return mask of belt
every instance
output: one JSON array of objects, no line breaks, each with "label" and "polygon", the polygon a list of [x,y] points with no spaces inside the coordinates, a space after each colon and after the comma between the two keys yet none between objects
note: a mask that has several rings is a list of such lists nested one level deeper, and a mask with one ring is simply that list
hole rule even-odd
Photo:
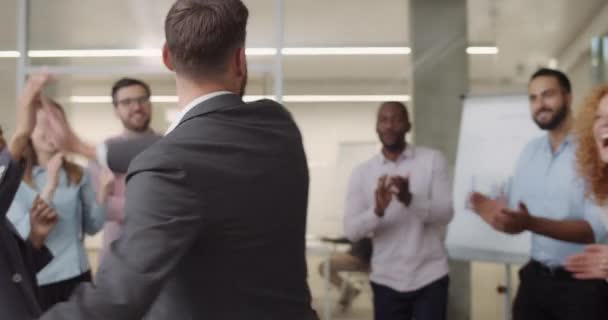
[{"label": "belt", "polygon": [[576,280],[571,272],[560,266],[552,267],[554,266],[548,266],[540,262],[535,260],[531,260],[529,264],[532,270],[536,273],[540,275],[558,280]]}]

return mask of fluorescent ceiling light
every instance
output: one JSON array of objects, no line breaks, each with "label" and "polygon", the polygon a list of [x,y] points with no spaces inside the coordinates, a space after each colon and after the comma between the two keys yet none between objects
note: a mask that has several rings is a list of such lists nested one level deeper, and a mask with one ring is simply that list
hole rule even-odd
[{"label": "fluorescent ceiling light", "polygon": [[559,64],[557,59],[555,58],[551,58],[548,63],[547,66],[552,69],[557,69]]},{"label": "fluorescent ceiling light", "polygon": [[489,55],[498,54],[499,50],[497,47],[493,46],[469,46],[466,51],[468,54],[475,55]]},{"label": "fluorescent ceiling light", "polygon": [[[410,100],[410,95],[286,95],[282,98],[284,102],[299,103],[333,103],[342,102],[346,103],[351,102],[373,102],[396,101],[406,102]],[[88,104],[89,103],[111,103],[112,100],[110,96],[71,96],[69,100],[72,103]],[[150,101],[161,103],[177,103],[177,96],[152,96]],[[264,95],[248,95],[244,97],[244,101],[253,101],[263,99],[274,99],[274,96]]]},{"label": "fluorescent ceiling light", "polygon": [[285,55],[406,55],[411,53],[411,49],[408,47],[325,47],[309,48],[304,47],[300,48],[284,48],[281,52]]},{"label": "fluorescent ceiling light", "polygon": [[317,102],[373,102],[396,101],[401,101],[405,102],[410,100],[409,95],[287,95],[282,98],[286,102],[312,103]]},{"label": "fluorescent ceiling light", "polygon": [[277,49],[275,48],[246,48],[246,54],[250,56],[272,56],[277,54]]},{"label": "fluorescent ceiling light", "polygon": [[0,58],[18,58],[20,55],[21,54],[17,51],[0,51]]},{"label": "fluorescent ceiling light", "polygon": [[[336,55],[406,55],[412,52],[411,47],[293,47],[281,49],[282,54],[288,56],[313,56]],[[107,57],[161,57],[161,49],[108,49],[106,50],[32,50],[27,54],[32,58],[84,58]],[[471,46],[466,49],[468,54],[497,54],[499,51],[497,47],[493,46]],[[272,56],[277,54],[277,48],[247,48],[246,53],[251,56]],[[16,58],[20,56],[18,51],[0,51],[0,58]]]},{"label": "fluorescent ceiling light", "polygon": [[107,50],[33,50],[29,51],[29,56],[33,58],[78,57],[157,57],[161,56],[161,51],[158,49],[111,49]]},{"label": "fluorescent ceiling light", "polygon": [[83,103],[81,104],[88,103],[109,103],[113,102],[111,96],[71,96],[69,100],[72,103]]},{"label": "fluorescent ceiling light", "polygon": [[152,96],[151,99],[152,102],[165,103],[177,103],[178,101],[178,100],[177,96]]}]

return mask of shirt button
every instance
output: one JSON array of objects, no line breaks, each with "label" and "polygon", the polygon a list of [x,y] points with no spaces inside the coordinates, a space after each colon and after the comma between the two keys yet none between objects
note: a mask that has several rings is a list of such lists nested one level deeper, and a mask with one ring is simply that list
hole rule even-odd
[{"label": "shirt button", "polygon": [[21,274],[17,273],[12,276],[12,281],[15,283],[21,283],[22,279],[22,278]]}]

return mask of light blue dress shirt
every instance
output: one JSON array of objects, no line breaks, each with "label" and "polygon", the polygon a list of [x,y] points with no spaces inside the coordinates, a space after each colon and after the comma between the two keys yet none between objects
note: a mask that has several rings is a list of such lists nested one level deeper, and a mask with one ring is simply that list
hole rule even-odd
[{"label": "light blue dress shirt", "polygon": [[[607,232],[601,218],[601,209],[590,200],[586,198],[582,179],[577,174],[575,156],[576,144],[572,136],[568,136],[556,152],[552,151],[549,136],[545,135],[531,141],[524,149],[521,154],[513,176],[507,189],[508,202],[511,208],[517,208],[519,201],[525,203],[532,215],[557,220],[585,220],[590,224],[594,232],[596,242],[605,242]],[[532,233],[532,258],[548,266],[554,267],[562,265],[567,257],[583,250],[583,245],[557,240]]]},{"label": "light blue dress shirt", "polygon": [[[46,285],[73,278],[82,274],[90,269],[88,259],[82,239],[83,233],[92,235],[98,232],[104,225],[106,213],[104,207],[97,204],[96,198],[90,176],[86,171],[78,184],[69,184],[66,172],[62,169],[60,173],[59,182],[50,206],[55,208],[59,217],[58,222],[47,238],[45,243],[54,256],[53,260],[37,274],[39,285]],[[20,186],[8,213],[8,217],[15,226],[23,238],[27,238],[30,232],[30,224],[29,211],[35,198],[47,183],[47,173],[42,167],[36,166],[33,170],[33,179],[37,188],[33,188],[23,181]]]}]

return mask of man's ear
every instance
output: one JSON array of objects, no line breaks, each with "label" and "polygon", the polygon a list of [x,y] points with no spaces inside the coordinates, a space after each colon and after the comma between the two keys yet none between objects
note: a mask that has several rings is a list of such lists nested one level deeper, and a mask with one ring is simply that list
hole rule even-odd
[{"label": "man's ear", "polygon": [[162,56],[163,64],[171,71],[175,71],[175,68],[173,63],[171,57],[167,44],[166,43],[163,45],[162,52]]},{"label": "man's ear", "polygon": [[246,55],[245,48],[241,47],[236,50],[233,61],[236,72],[239,77],[245,76],[247,73],[247,68]]}]

